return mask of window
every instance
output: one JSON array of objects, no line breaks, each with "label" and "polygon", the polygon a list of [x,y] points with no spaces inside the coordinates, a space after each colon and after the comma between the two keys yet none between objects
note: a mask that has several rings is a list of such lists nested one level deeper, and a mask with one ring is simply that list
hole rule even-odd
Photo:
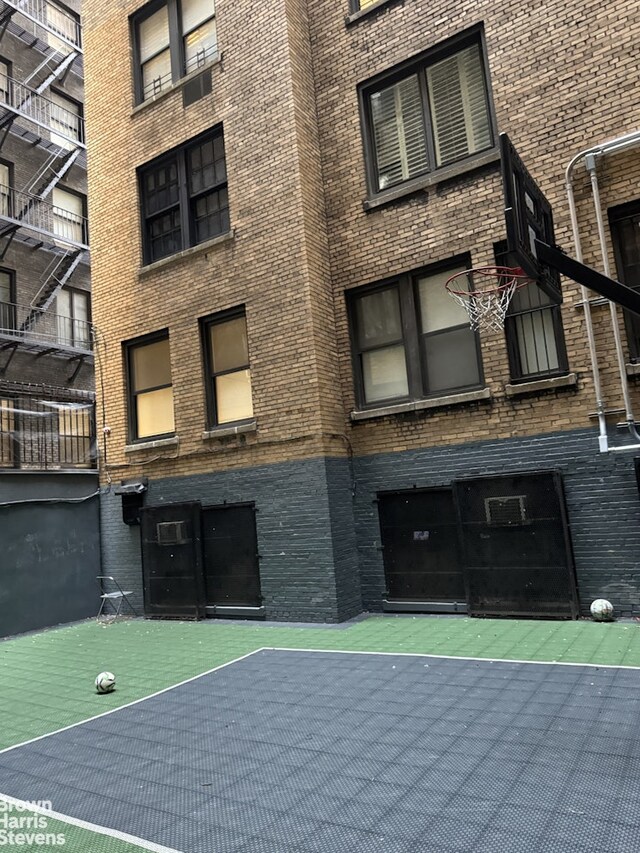
[{"label": "window", "polygon": [[142,102],[160,93],[182,77],[211,61],[217,56],[217,39],[214,0],[166,0],[166,2],[153,2],[132,18],[137,58],[137,101]]},{"label": "window", "polygon": [[[504,326],[510,367],[511,379],[516,382],[566,374],[568,367],[560,306],[553,303],[550,298],[536,283],[532,282],[515,291],[508,308]],[[506,243],[500,243],[494,246],[496,262],[499,266],[518,267],[517,263],[507,255]]]},{"label": "window", "polygon": [[447,294],[443,284],[454,272],[468,268],[465,262],[462,266],[433,269],[404,276],[390,282],[348,293],[353,347],[353,356],[357,398],[359,406],[374,406],[471,389],[482,384],[482,375],[478,336],[470,329],[466,311]]},{"label": "window", "polygon": [[46,16],[47,26],[51,32],[47,32],[46,38],[47,42],[51,47],[65,55],[69,53],[70,43],[79,47],[81,42],[80,36],[81,30],[79,17],[75,13],[52,0],[48,0],[43,5]]},{"label": "window", "polygon": [[72,192],[55,187],[52,192],[52,232],[63,240],[76,244],[86,244],[88,236],[86,230],[86,220],[85,216],[86,202],[85,196],[78,193]]},{"label": "window", "polygon": [[8,217],[12,217],[12,205],[11,201],[12,187],[11,169],[10,165],[4,162],[0,162],[0,216]]},{"label": "window", "polygon": [[475,33],[462,39],[457,39],[454,46],[441,47],[410,63],[361,88],[361,101],[365,116],[366,137],[365,144],[370,186],[373,192],[382,191],[493,147],[494,135],[483,51],[479,35]]},{"label": "window", "polygon": [[74,142],[82,142],[82,109],[81,104],[55,91],[51,90],[48,96],[50,115],[49,123],[52,129],[51,141],[60,147],[68,149],[74,148]]},{"label": "window", "polygon": [[169,336],[165,333],[139,342],[133,342],[126,345],[129,383],[129,402],[130,434],[133,439],[143,439],[171,434],[175,431],[169,343]]},{"label": "window", "polygon": [[244,310],[231,311],[202,321],[205,367],[207,386],[208,417],[210,425],[218,425],[246,420],[253,418],[253,411],[246,320]]},{"label": "window", "polygon": [[16,329],[15,281],[15,275],[14,271],[4,269],[0,269],[0,331],[8,331]]},{"label": "window", "polygon": [[222,130],[218,129],[141,168],[139,174],[141,201],[144,223],[143,239],[145,262],[150,263],[205,241],[229,230],[229,216],[225,156]]},{"label": "window", "polygon": [[14,455],[15,433],[16,426],[15,421],[15,408],[14,401],[9,399],[0,399],[0,465],[5,466],[14,466]]},{"label": "window", "polygon": [[11,102],[10,96],[11,72],[11,64],[5,60],[0,59],[0,99],[5,103],[10,104]]},{"label": "window", "polygon": [[[609,211],[609,216],[618,278],[625,285],[640,292],[640,201],[613,208]],[[634,312],[624,311],[625,324],[630,358],[632,363],[640,363],[640,318]]]},{"label": "window", "polygon": [[60,462],[77,466],[82,465],[90,466],[92,462],[92,439],[93,433],[92,424],[93,406],[84,404],[59,404],[58,411],[59,452]]},{"label": "window", "polygon": [[56,295],[57,335],[58,342],[66,346],[89,349],[91,341],[90,334],[89,311],[89,293],[82,291],[64,288]]}]

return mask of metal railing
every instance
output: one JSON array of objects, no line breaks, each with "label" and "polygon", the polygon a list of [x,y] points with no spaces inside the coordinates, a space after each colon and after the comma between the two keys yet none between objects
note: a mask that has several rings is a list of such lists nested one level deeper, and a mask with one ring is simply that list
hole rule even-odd
[{"label": "metal railing", "polygon": [[78,468],[96,468],[96,458],[95,403],[87,401],[58,401],[37,396],[0,393],[0,468],[14,468],[36,470]]},{"label": "metal railing", "polygon": [[7,302],[0,302],[0,339],[4,341],[8,340],[31,345],[38,344],[55,348],[71,349],[90,353],[93,348],[93,328],[90,322],[61,315],[49,310],[44,311],[28,306]]},{"label": "metal railing", "polygon": [[45,234],[60,242],[84,249],[88,249],[88,218],[66,209],[58,207],[32,194],[17,190],[0,184],[0,218],[8,222],[24,226],[40,234]]},{"label": "metal railing", "polygon": [[66,109],[54,101],[27,85],[3,73],[0,73],[0,104],[25,119],[50,132],[54,138],[60,138],[76,147],[84,147],[84,121],[81,115]]},{"label": "metal railing", "polygon": [[3,0],[2,5],[11,9],[20,14],[33,24],[44,29],[56,38],[78,50],[82,50],[82,30],[80,20],[68,11],[50,0]]}]

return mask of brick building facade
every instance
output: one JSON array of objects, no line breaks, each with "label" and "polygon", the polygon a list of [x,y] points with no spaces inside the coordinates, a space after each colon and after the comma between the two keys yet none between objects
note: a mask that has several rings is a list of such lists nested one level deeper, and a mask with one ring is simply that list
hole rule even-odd
[{"label": "brick building facade", "polygon": [[[330,0],[271,2],[252,10],[220,0],[84,3],[95,321],[104,344],[104,421],[108,425],[102,479],[113,486],[102,502],[104,567],[131,584],[142,604],[143,578],[150,613],[264,616],[269,619],[342,620],[366,609],[576,614],[602,594],[624,612],[638,607],[638,496],[632,451],[610,449],[637,442],[616,424],[627,420],[607,307],[597,298],[586,309],[579,286],[564,280],[562,307],[552,304],[534,284],[517,296],[504,330],[474,335],[443,289],[453,271],[503,260],[505,233],[498,132],[506,131],[553,206],[557,241],[574,254],[563,170],[578,152],[635,131],[640,121],[631,69],[637,25],[627,4],[554,3],[516,9],[505,3],[381,2],[349,8]],[[633,285],[640,157],[624,145],[595,159],[611,273]],[[602,267],[590,175],[580,159],[573,182],[584,260]],[[640,404],[635,383],[638,332],[620,318],[629,406]],[[585,325],[592,316],[602,392],[598,410]],[[598,424],[607,430],[608,453],[599,452]],[[142,527],[132,522],[142,501]]]},{"label": "brick building facade", "polygon": [[[95,432],[94,347],[91,320],[90,270],[86,208],[86,155],[83,108],[84,90],[80,0],[58,3],[54,0],[0,3],[0,543],[4,555],[0,572],[0,636],[84,617],[97,611],[95,577],[99,572],[98,511]],[[34,604],[34,588],[41,596]]]}]

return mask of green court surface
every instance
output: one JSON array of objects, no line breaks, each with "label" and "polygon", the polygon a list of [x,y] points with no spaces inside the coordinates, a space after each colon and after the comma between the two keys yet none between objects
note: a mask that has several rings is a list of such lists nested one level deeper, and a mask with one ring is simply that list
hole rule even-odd
[{"label": "green court surface", "polygon": [[[633,621],[608,623],[475,619],[460,617],[395,616],[372,616],[342,626],[280,626],[217,621],[187,622],[124,620],[106,625],[91,621],[0,641],[0,750],[18,744],[125,705],[262,648],[281,648],[439,655],[491,659],[575,663],[640,667],[640,623]],[[47,832],[64,832],[66,851],[113,853],[141,849],[135,845],[47,818]],[[96,695],[92,681],[100,670],[111,670],[117,675],[117,691],[103,696]]]}]

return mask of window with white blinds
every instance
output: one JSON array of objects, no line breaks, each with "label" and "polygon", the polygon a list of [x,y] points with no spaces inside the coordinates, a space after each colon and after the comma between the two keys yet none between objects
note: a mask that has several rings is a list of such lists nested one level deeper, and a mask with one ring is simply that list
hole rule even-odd
[{"label": "window with white blinds", "polygon": [[160,6],[155,2],[137,13],[133,20],[139,66],[137,85],[137,99],[140,103],[161,93],[182,77],[215,59],[218,51],[214,0],[167,0]]},{"label": "window with white blinds", "polygon": [[372,157],[371,180],[374,191],[378,192],[489,148],[493,145],[493,129],[481,45],[475,42],[435,62],[423,61],[416,63],[409,74],[389,85],[377,86],[366,91],[365,104],[368,111]]}]

